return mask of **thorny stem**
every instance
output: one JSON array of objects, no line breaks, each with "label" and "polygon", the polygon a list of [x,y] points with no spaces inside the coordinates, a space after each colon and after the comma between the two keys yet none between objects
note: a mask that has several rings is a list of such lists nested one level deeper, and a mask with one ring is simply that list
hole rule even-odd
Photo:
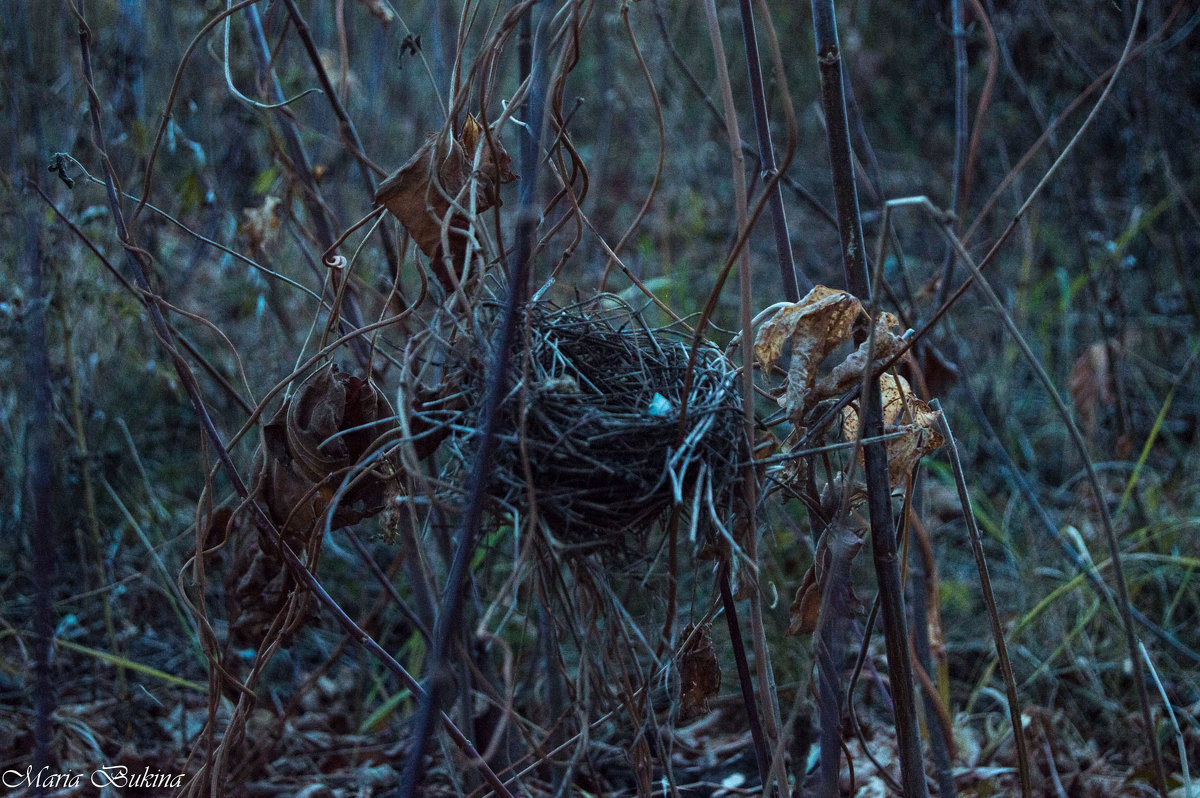
[{"label": "thorny stem", "polygon": [[[863,400],[863,449],[873,554],[883,614],[887,662],[892,689],[895,726],[903,787],[908,798],[922,798],[928,794],[924,774],[916,714],[905,609],[890,501],[890,484],[885,443],[876,440],[883,432],[882,403],[877,378],[866,379]],[[869,304],[871,296],[850,144],[850,136],[843,90],[841,62],[833,0],[811,0],[816,48],[821,77],[822,96],[846,282],[850,292]],[[822,717],[822,725],[838,719]]]}]

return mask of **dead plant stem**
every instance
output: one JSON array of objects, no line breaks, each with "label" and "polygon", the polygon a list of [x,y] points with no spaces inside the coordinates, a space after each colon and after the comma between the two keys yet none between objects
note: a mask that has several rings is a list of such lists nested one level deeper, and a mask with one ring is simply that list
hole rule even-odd
[{"label": "dead plant stem", "polygon": [[[920,737],[918,732],[903,591],[901,583],[890,497],[890,485],[885,444],[871,440],[863,448],[873,555],[882,612],[902,782],[907,798],[922,798],[928,794],[923,768]],[[822,97],[846,284],[851,293],[870,305],[871,293],[852,159],[834,4],[833,0],[811,0],[817,57],[821,77]],[[868,441],[883,434],[882,400],[877,377],[866,374],[861,397],[863,412],[862,436]],[[860,332],[856,337],[859,343],[867,336]],[[822,718],[822,724],[837,720]]]},{"label": "dead plant stem", "polygon": [[[1028,344],[1000,299],[962,244],[946,224],[942,224],[942,230],[955,247],[959,257],[968,268],[975,284],[1004,323],[1013,339],[1054,405],[1085,468],[1089,485],[1095,498],[1112,563],[1118,609],[1122,624],[1127,651],[1155,770],[1156,787],[1163,798],[1168,795],[1166,774],[1156,733],[1144,673],[1138,651],[1138,640],[1131,611],[1131,604],[1121,559],[1120,544],[1105,497],[1084,439],[1070,412],[1041,363]],[[1137,8],[1140,15],[1142,2]]]},{"label": "dead plant stem", "polygon": [[[760,175],[765,182],[778,172],[769,123],[753,11],[750,0],[739,0],[742,32],[745,45],[752,106],[758,143]],[[788,228],[788,224],[780,184],[776,182],[769,195],[772,225],[784,297],[788,302],[796,302],[800,300],[799,285]]]},{"label": "dead plant stem", "polygon": [[[735,104],[714,0],[704,0],[704,8],[724,108],[729,150],[733,171],[734,199],[739,239],[746,239],[750,229],[747,214],[748,207],[744,160]],[[774,697],[773,685],[769,681],[770,653],[766,643],[757,573],[742,577],[752,579],[753,590],[750,602],[750,619],[758,690],[765,707],[766,734],[756,745],[765,761],[767,753],[766,745],[773,751],[780,725],[778,705]],[[758,557],[756,512],[757,500],[757,481],[754,467],[748,465],[743,470],[743,499],[746,516],[745,553],[757,569]],[[738,257],[740,298],[739,305],[743,340],[749,341],[753,333],[752,283],[748,248],[743,246]],[[752,446],[755,425],[752,350],[748,346],[743,348],[744,362],[742,372],[744,433],[748,446]],[[764,771],[764,790],[769,785]],[[786,779],[779,786],[786,790]]]},{"label": "dead plant stem", "polygon": [[[1022,715],[1015,681],[1004,637],[1004,632],[996,604],[982,544],[982,538],[973,513],[966,480],[953,435],[943,413],[939,413],[937,421],[938,428],[946,442],[946,450],[968,533],[968,537],[980,582],[980,587],[987,611],[1005,689],[1016,750],[1019,780],[1023,797],[1030,798],[1033,794],[1028,745],[1022,722]],[[935,411],[941,411],[939,399],[933,398],[929,406]]]}]

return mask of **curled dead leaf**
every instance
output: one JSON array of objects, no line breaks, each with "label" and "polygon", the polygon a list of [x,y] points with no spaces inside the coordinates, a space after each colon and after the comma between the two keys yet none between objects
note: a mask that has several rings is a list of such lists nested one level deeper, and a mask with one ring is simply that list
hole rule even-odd
[{"label": "curled dead leaf", "polygon": [[786,634],[794,636],[811,634],[816,628],[819,616],[821,589],[817,581],[816,563],[805,572],[801,585],[797,590],[790,611],[790,622]]},{"label": "curled dead leaf", "polygon": [[[880,387],[883,410],[884,433],[902,433],[886,441],[890,482],[893,489],[902,486],[921,458],[940,447],[944,441],[936,426],[938,415],[927,403],[917,398],[904,378],[889,373],[881,376]],[[850,405],[842,411],[842,433],[845,440],[855,440],[859,434],[860,421],[856,405]]]},{"label": "curled dead leaf", "polygon": [[815,380],[817,368],[831,352],[850,338],[855,320],[863,311],[860,301],[847,292],[817,285],[799,302],[784,306],[761,326],[756,336],[754,351],[765,372],[769,372],[781,355],[785,342],[790,339],[792,352],[785,392],[779,403],[793,419],[799,418],[811,403],[808,394]]},{"label": "curled dead leaf", "polygon": [[[790,622],[786,635],[811,635],[817,628],[823,613],[831,610],[840,617],[848,617],[862,607],[854,592],[849,577],[850,564],[863,544],[862,538],[848,527],[837,523],[829,525],[819,540],[813,564],[805,574],[790,609]],[[836,584],[831,584],[830,579],[836,580]]]},{"label": "curled dead leaf", "polygon": [[[812,389],[810,403],[841,394],[861,382],[867,363],[868,352],[872,342],[868,339],[861,344]],[[904,347],[905,339],[895,331],[899,325],[899,319],[893,314],[885,312],[878,315],[876,322],[873,358],[875,367],[873,371],[878,372],[878,366],[889,360]]]},{"label": "curled dead leaf", "polygon": [[[430,257],[434,274],[443,287],[450,290],[466,276],[468,247],[475,215],[500,204],[499,185],[517,179],[511,168],[511,159],[497,138],[487,136],[484,127],[469,115],[459,135],[455,137],[428,136],[425,142],[409,160],[379,186],[375,196],[376,203],[384,206],[402,223],[424,254]],[[475,169],[477,154],[479,167]]]},{"label": "curled dead leaf", "polygon": [[[394,414],[382,393],[370,382],[331,367],[319,370],[305,380],[264,428],[264,448],[260,469],[260,490],[271,515],[289,543],[307,541],[323,518],[342,480],[364,461],[376,440],[395,425]],[[376,458],[340,497],[332,519],[334,527],[355,523],[382,511],[394,480],[393,463],[387,458]]]}]

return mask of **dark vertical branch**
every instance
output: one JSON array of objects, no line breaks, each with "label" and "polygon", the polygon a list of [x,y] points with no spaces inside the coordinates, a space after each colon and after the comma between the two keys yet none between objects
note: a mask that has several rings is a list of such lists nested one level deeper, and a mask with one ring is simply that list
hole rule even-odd
[{"label": "dark vertical branch", "polygon": [[[917,724],[905,612],[890,497],[890,485],[885,444],[877,439],[883,432],[882,405],[877,378],[865,380],[863,407],[863,448],[873,555],[882,608],[889,675],[892,686],[896,733],[904,788],[908,798],[927,796]],[[851,293],[870,304],[871,294],[852,159],[833,0],[812,0],[816,52],[821,76],[822,97],[846,283]]]},{"label": "dark vertical branch", "polygon": [[731,587],[728,563],[722,563],[719,567],[717,579],[727,625],[729,630],[735,661],[754,748],[756,762],[762,785],[767,783],[769,765],[767,755],[767,747],[754,693],[753,683],[742,639],[736,604]]},{"label": "dark vertical branch", "polygon": [[862,300],[870,299],[870,289],[857,191],[853,167],[847,111],[843,93],[840,47],[838,41],[833,0],[812,0],[816,49],[821,79],[822,105],[825,115],[838,228],[842,246],[843,265],[847,289]]},{"label": "dark vertical branch", "polygon": [[[760,157],[760,177],[767,185],[777,172],[769,123],[751,0],[739,0],[743,38],[745,42],[752,105]],[[780,183],[775,181],[771,190],[770,211],[784,296],[788,302],[796,302],[800,298],[798,281]]]},{"label": "dark vertical branch", "polygon": [[842,734],[840,674],[845,660],[846,630],[848,624],[851,583],[850,567],[853,559],[862,544],[861,540],[841,522],[833,522],[826,527],[824,534],[827,545],[819,547],[817,556],[824,560],[825,586],[821,599],[818,626],[815,632],[818,679],[817,699],[820,722],[820,767],[817,777],[816,794],[822,796],[837,796]]},{"label": "dark vertical branch", "polygon": [[523,311],[529,272],[529,262],[539,221],[539,209],[536,203],[537,166],[541,138],[545,84],[535,53],[531,58],[531,87],[526,102],[527,133],[521,141],[521,173],[513,259],[507,264],[508,291],[487,377],[484,396],[476,431],[476,448],[465,490],[466,501],[459,527],[457,544],[445,586],[424,684],[425,694],[414,719],[411,738],[402,773],[401,798],[413,798],[417,795],[425,774],[424,759],[442,698],[450,645],[457,635],[463,596],[463,585],[479,539],[479,529],[491,471],[499,406],[509,386],[513,345],[518,321]]}]

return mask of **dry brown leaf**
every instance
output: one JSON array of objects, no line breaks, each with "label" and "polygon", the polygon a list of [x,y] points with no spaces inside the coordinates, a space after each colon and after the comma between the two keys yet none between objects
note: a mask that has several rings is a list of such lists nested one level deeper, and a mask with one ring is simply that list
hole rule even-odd
[{"label": "dry brown leaf", "polygon": [[1089,438],[1094,437],[1097,427],[1098,412],[1101,406],[1110,407],[1114,402],[1111,369],[1109,354],[1109,343],[1101,341],[1090,345],[1074,362],[1068,385],[1079,417]]},{"label": "dry brown leaf", "polygon": [[241,226],[241,231],[246,237],[251,249],[258,250],[275,239],[281,226],[281,221],[275,210],[280,205],[281,201],[278,197],[266,196],[261,206],[254,208],[245,208],[243,212],[245,219]]},{"label": "dry brown leaf", "polygon": [[359,0],[369,11],[374,16],[385,26],[389,24],[393,21],[395,16],[394,12],[387,3],[382,0]]},{"label": "dry brown leaf", "polygon": [[[805,459],[801,457],[793,457],[784,461],[777,469],[772,472],[772,479],[782,485],[789,486],[803,492],[803,483],[807,477],[807,468]],[[808,428],[798,425],[794,425],[791,431],[780,447],[780,454],[791,454],[806,434]]]},{"label": "dry brown leaf", "polygon": [[[322,521],[331,499],[349,470],[360,463],[377,438],[394,425],[394,415],[383,394],[371,383],[333,368],[319,370],[305,380],[264,428],[264,451],[260,469],[260,488],[274,522],[279,525],[287,542],[303,545]],[[394,466],[386,457],[375,464],[342,495],[331,520],[335,527],[351,524],[379,513],[387,501]]]},{"label": "dry brown leaf", "polygon": [[[893,489],[900,487],[922,457],[940,447],[944,441],[936,429],[938,413],[913,394],[907,381],[902,377],[888,373],[880,377],[880,385],[885,433],[900,432],[904,434],[886,441],[890,482]],[[859,433],[859,416],[855,405],[851,405],[842,411],[842,433],[845,440],[855,440]]]},{"label": "dry brown leaf", "polygon": [[706,623],[696,627],[690,623],[683,631],[682,638],[685,642],[680,654],[680,720],[685,721],[707,713],[709,709],[709,699],[718,694],[721,683],[721,671],[711,636],[711,624]]},{"label": "dry brown leaf", "polygon": [[761,326],[755,339],[754,350],[765,372],[769,372],[781,355],[785,341],[791,339],[792,353],[785,392],[779,403],[793,419],[799,418],[806,409],[809,391],[815,380],[817,368],[831,352],[850,338],[855,320],[862,311],[861,303],[848,292],[817,285],[799,302],[785,306]]},{"label": "dry brown leaf", "polygon": [[800,588],[798,588],[790,610],[790,621],[786,635],[802,635],[811,634],[816,628],[819,616],[821,589],[817,581],[816,563],[805,572]]},{"label": "dry brown leaf", "polygon": [[[812,391],[810,402],[814,402],[843,393],[861,381],[865,369],[870,340],[864,340],[862,344],[831,371],[829,375],[822,379]],[[893,314],[885,312],[879,315],[876,322],[874,348],[874,361],[876,365],[888,360],[902,349],[905,342],[902,336],[894,332],[899,325],[899,319]]]},{"label": "dry brown leaf", "polygon": [[[431,135],[410,159],[379,186],[375,196],[376,203],[384,205],[406,228],[423,253],[430,257],[434,274],[443,287],[450,291],[464,277],[471,224],[475,215],[500,204],[499,184],[515,180],[510,158],[497,138],[486,138],[484,128],[469,114],[459,137],[449,140]],[[477,151],[480,157],[480,169],[472,171]],[[447,253],[443,247],[443,240],[449,245]]]},{"label": "dry brown leaf", "polygon": [[[829,525],[819,540],[813,564],[805,574],[790,609],[790,622],[786,635],[799,635],[812,634],[817,628],[823,608],[822,603],[828,588],[836,587],[842,592],[829,597],[847,616],[859,610],[861,605],[849,581],[849,568],[851,562],[863,545],[862,538],[848,527],[834,523]],[[842,585],[827,585],[829,574],[834,570],[842,572]]]}]

